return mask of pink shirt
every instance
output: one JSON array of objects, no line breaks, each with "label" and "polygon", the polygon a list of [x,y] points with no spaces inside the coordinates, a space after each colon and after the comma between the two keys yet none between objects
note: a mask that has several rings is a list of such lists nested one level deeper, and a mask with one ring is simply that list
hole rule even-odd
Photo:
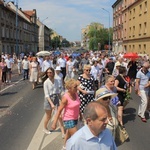
[{"label": "pink shirt", "polygon": [[66,98],[68,102],[67,103],[66,107],[64,108],[64,112],[63,119],[64,121],[71,120],[77,120],[79,115],[79,113],[80,101],[78,96],[76,93],[76,100],[72,100],[69,96],[68,93],[64,93],[66,94],[64,95]]}]

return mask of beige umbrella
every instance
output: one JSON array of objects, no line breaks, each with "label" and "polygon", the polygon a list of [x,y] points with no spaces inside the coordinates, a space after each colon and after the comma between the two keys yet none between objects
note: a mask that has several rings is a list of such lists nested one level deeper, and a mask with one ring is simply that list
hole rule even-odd
[{"label": "beige umbrella", "polygon": [[36,52],[36,56],[50,56],[51,53],[48,51],[41,51],[37,53]]}]

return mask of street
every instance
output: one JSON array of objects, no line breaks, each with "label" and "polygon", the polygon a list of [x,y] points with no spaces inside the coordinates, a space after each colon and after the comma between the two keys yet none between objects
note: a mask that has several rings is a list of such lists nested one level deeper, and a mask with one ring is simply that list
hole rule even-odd
[{"label": "street", "polygon": [[[0,140],[1,150],[60,150],[63,144],[63,140],[59,129],[53,132],[49,135],[45,135],[42,130],[43,130],[43,119],[44,115],[43,104],[43,90],[42,85],[38,85],[36,89],[32,90],[31,84],[28,80],[22,81],[20,76],[18,81],[16,80],[17,76],[13,79],[14,81],[9,88],[7,88],[1,92],[0,101]],[[130,136],[130,140],[118,147],[118,150],[149,150],[150,136],[150,129],[149,131],[150,123],[150,119],[148,119],[147,123],[143,123],[137,115],[137,110],[140,99],[133,92],[133,98],[127,106],[125,110],[124,119],[125,126]]]}]

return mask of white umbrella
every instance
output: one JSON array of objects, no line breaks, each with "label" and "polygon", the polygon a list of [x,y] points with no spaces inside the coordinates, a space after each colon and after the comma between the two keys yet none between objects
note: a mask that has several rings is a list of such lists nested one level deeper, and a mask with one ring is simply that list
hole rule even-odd
[{"label": "white umbrella", "polygon": [[36,56],[49,56],[51,53],[48,51],[41,51],[37,53],[36,52]]}]

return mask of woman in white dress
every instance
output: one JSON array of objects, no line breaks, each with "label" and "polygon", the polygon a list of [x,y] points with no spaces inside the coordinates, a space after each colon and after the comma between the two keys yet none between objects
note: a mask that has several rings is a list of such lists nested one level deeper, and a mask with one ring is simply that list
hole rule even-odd
[{"label": "woman in white dress", "polygon": [[38,76],[40,69],[38,61],[37,63],[37,59],[38,58],[34,57],[33,56],[32,61],[30,64],[30,74],[29,72],[30,76],[30,82],[32,82],[32,89],[35,89],[35,86],[38,80]]},{"label": "woman in white dress", "polygon": [[20,56],[19,56],[17,60],[18,72],[19,76],[21,74],[22,70],[22,60]]}]

